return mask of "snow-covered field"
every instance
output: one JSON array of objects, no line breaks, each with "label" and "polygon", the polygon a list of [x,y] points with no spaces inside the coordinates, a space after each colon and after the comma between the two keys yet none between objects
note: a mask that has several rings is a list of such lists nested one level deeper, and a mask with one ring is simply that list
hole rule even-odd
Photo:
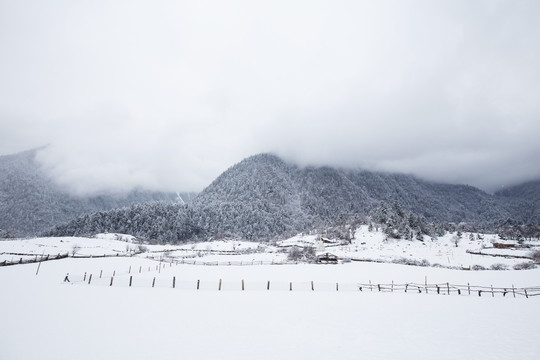
[{"label": "snow-covered field", "polygon": [[[365,261],[406,263],[415,262],[430,266],[453,268],[489,268],[496,265],[500,268],[511,269],[518,264],[533,263],[528,257],[531,251],[540,249],[540,241],[530,241],[518,244],[513,241],[502,241],[497,235],[477,234],[463,233],[459,239],[453,234],[448,233],[444,236],[434,239],[424,235],[424,241],[387,239],[383,232],[369,231],[367,226],[361,226],[350,243],[341,241],[322,240],[316,235],[300,235],[271,244],[234,240],[211,241],[178,245],[139,245],[132,236],[117,234],[99,234],[92,238],[65,237],[61,238],[40,238],[20,240],[0,241],[0,261],[15,262],[21,260],[35,260],[44,255],[68,254],[78,256],[101,256],[132,255],[141,251],[147,252],[139,256],[158,258],[165,258],[169,261],[185,259],[195,259],[198,263],[225,262],[286,262],[288,250],[292,247],[313,247],[318,254],[330,252],[342,259]],[[516,244],[511,248],[495,248],[493,244]]]},{"label": "snow-covered field", "polygon": [[[174,250],[180,254],[186,251],[202,251],[200,259],[241,257],[246,260],[254,256],[265,259],[286,255],[280,251],[281,246],[313,242],[317,247],[316,239],[305,236],[270,247],[236,241],[184,245],[185,248],[148,246],[149,252],[130,257],[72,258],[35,263],[0,267],[0,359],[176,359],[186,357],[190,359],[335,359],[509,359],[537,359],[540,349],[538,325],[540,321],[539,297],[489,295],[438,295],[434,293],[358,291],[357,283],[423,282],[526,287],[540,285],[540,270],[475,271],[378,263],[354,262],[332,265],[301,264],[297,265],[212,266],[169,264],[144,258],[152,251]],[[69,238],[34,239],[0,242],[0,252],[19,252],[22,247],[30,254],[70,252],[75,244],[80,255],[127,254],[139,245],[107,235],[97,239]],[[366,232],[366,239],[357,239],[348,245],[350,257],[387,256],[376,252],[380,242],[375,233],[371,240]],[[454,266],[471,254],[450,251],[465,244],[440,246],[448,251],[443,257]],[[417,253],[412,245],[398,245],[393,250],[399,257]],[[345,247],[326,246],[325,251],[347,251]],[[68,272],[71,283],[62,282]],[[416,245],[420,250],[431,245]],[[316,291],[310,290],[312,280]],[[109,286],[114,272],[114,284]],[[240,290],[243,279],[245,291]],[[266,290],[270,280],[271,290]]]}]

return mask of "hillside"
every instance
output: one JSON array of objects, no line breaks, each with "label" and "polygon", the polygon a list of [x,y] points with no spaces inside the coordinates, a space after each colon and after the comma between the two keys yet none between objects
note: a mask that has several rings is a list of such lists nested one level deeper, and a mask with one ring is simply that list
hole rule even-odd
[{"label": "hillside", "polygon": [[495,193],[495,196],[504,203],[511,213],[513,218],[517,218],[526,222],[540,222],[540,180],[536,181],[531,181],[501,190]]},{"label": "hillside", "polygon": [[151,201],[172,201],[176,200],[176,194],[168,193],[144,191],[134,191],[124,194],[115,195],[81,196],[74,196],[54,183],[41,168],[35,159],[38,149],[28,151],[12,155],[0,156],[0,236],[28,236],[38,234],[52,227],[69,221],[81,215],[97,211],[129,206],[133,204]]},{"label": "hillside", "polygon": [[[104,231],[117,231],[166,242],[180,242],[192,239],[220,238],[233,236],[249,239],[268,238],[341,223],[354,217],[366,216],[377,209],[381,201],[388,203],[398,202],[403,212],[415,214],[431,222],[464,222],[483,225],[512,217],[516,220],[532,219],[525,214],[527,206],[522,200],[491,195],[471,186],[441,184],[425,181],[409,175],[380,173],[324,167],[298,167],[270,154],[261,154],[250,157],[231,167],[217,178],[188,205],[170,204],[150,204],[84,216],[71,223],[58,227],[46,235],[81,235]],[[519,213],[520,205],[525,213]]]}]

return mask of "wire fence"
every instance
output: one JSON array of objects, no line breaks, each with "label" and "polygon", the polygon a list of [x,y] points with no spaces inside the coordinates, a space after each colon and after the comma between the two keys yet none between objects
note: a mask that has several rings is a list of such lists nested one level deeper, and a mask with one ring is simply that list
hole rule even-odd
[{"label": "wire fence", "polygon": [[[147,256],[144,258],[169,263],[187,265],[215,266],[241,266],[264,265],[284,265],[301,264],[310,263],[306,261],[280,260],[251,260],[229,261],[213,261],[190,259],[180,258],[182,259],[172,258],[151,256]],[[316,263],[314,260],[312,263]]]},{"label": "wire fence", "polygon": [[[401,292],[408,293],[469,296],[489,296],[493,297],[497,295],[514,297],[523,296],[527,298],[540,296],[540,286],[530,287],[516,287],[512,286],[504,287],[482,286],[466,284],[437,283],[433,284],[407,283],[401,284],[393,282],[389,283],[355,283],[347,282],[343,283],[315,282],[253,281],[236,281],[192,280],[184,280],[159,276],[148,277],[142,274],[153,272],[161,273],[161,270],[174,265],[184,264],[191,265],[224,266],[273,265],[298,264],[299,262],[285,260],[281,261],[255,261],[203,261],[192,259],[181,259],[146,256],[146,258],[158,261],[155,265],[134,267],[130,266],[127,271],[114,271],[106,273],[102,270],[97,274],[86,272],[82,275],[73,275],[64,277],[64,283],[129,287],[167,287],[183,289],[206,290],[239,290],[243,291],[254,290],[313,291]],[[17,261],[0,261],[0,266],[5,266],[18,264],[37,263],[71,257],[79,258],[129,257],[135,254],[122,254],[84,255],[65,253],[60,253],[56,255],[41,255],[19,254],[13,253],[9,255],[21,256]],[[38,267],[36,275],[40,272]]]},{"label": "wire fence", "polygon": [[528,298],[540,296],[540,286],[530,287],[517,287],[513,285],[505,287],[483,286],[467,284],[437,283],[396,283],[354,282],[295,281],[276,281],[216,279],[212,280],[204,279],[193,280],[162,274],[161,271],[168,267],[172,267],[173,263],[161,263],[153,267],[129,267],[127,271],[109,271],[105,274],[103,270],[95,274],[87,272],[82,275],[68,276],[64,277],[64,283],[87,285],[115,287],[154,288],[166,288],[201,291],[303,291],[318,292],[341,291],[420,294],[445,296],[512,297],[523,297]]}]

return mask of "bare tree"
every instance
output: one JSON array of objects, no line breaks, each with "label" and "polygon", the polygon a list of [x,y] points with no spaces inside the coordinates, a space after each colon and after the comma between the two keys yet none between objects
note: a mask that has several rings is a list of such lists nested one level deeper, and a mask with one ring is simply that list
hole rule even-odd
[{"label": "bare tree", "polygon": [[72,256],[73,256],[79,252],[81,248],[79,245],[73,245],[72,250],[71,249]]}]

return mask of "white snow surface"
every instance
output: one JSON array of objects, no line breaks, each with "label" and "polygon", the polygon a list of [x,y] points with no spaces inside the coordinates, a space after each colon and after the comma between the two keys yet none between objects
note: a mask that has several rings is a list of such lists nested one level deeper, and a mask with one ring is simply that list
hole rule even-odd
[{"label": "white snow surface", "polygon": [[[466,248],[488,246],[493,239],[485,239],[480,243],[462,240],[456,249],[449,236],[430,243],[385,241],[382,234],[360,231],[350,245],[321,247],[317,236],[299,236],[272,246],[238,241],[211,242],[178,246],[146,245],[150,252],[131,257],[71,258],[28,264],[0,267],[0,359],[19,359],[282,359],[538,359],[540,349],[538,325],[540,321],[539,297],[530,298],[495,295],[438,295],[434,293],[358,291],[357,283],[396,283],[417,282],[526,287],[540,285],[540,270],[477,271],[380,263],[354,262],[332,265],[301,264],[295,265],[212,266],[173,264],[148,259],[143,256],[159,255],[159,259],[172,260],[161,251],[179,255],[189,253],[204,261],[223,261],[227,259],[285,259],[288,246],[312,244],[321,250],[348,256],[388,260],[405,256],[447,263],[455,267],[485,261],[485,265],[512,259],[477,256],[472,262]],[[0,252],[22,252],[33,254],[68,252],[77,244],[80,255],[129,254],[137,244],[99,236],[95,238],[46,238],[0,242]],[[70,283],[62,282],[68,272]],[[114,273],[113,287],[109,283]]]},{"label": "white snow surface", "polygon": [[282,262],[287,260],[287,251],[294,246],[303,247],[310,246],[314,248],[317,254],[330,253],[344,259],[365,261],[388,262],[423,261],[426,265],[451,268],[469,268],[476,266],[487,268],[497,265],[510,269],[517,264],[532,263],[528,257],[531,251],[540,249],[540,241],[531,241],[523,243],[530,248],[494,248],[493,243],[515,243],[502,240],[496,235],[482,234],[480,240],[477,234],[473,234],[474,240],[470,238],[471,233],[463,233],[456,246],[455,241],[457,235],[448,233],[436,239],[425,236],[423,241],[387,239],[382,232],[369,232],[367,226],[361,226],[350,243],[344,241],[328,240],[322,241],[318,235],[299,235],[273,244],[252,242],[239,240],[218,240],[177,245],[140,245],[133,236],[122,234],[98,234],[91,238],[70,237],[52,238],[40,238],[17,240],[0,241],[0,261],[14,262],[20,259],[34,259],[42,255],[68,254],[78,256],[126,255],[136,253],[143,246],[147,257],[174,259],[195,259],[198,263],[209,262]]}]

